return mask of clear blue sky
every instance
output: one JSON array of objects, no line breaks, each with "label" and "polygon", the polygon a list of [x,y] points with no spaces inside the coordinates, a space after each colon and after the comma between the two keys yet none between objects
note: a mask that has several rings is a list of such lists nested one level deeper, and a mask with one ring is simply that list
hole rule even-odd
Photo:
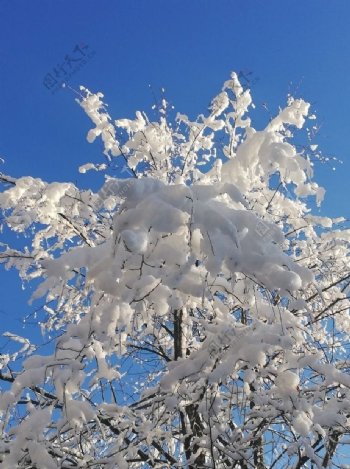
[{"label": "clear blue sky", "polygon": [[[80,52],[74,46],[86,44],[95,55],[69,79],[70,85],[77,89],[82,84],[94,91],[103,91],[114,118],[132,116],[137,109],[148,111],[154,102],[148,84],[156,90],[165,86],[167,97],[179,111],[193,116],[206,110],[207,105],[232,70],[251,71],[257,80],[252,89],[258,107],[265,101],[273,113],[285,102],[287,92],[294,92],[313,103],[322,127],[318,142],[324,154],[334,155],[345,162],[334,173],[329,166],[317,170],[317,180],[328,189],[322,213],[350,218],[348,201],[350,193],[348,178],[350,166],[349,144],[350,72],[350,0],[241,0],[107,0],[94,1],[90,0],[0,0],[0,156],[6,159],[0,170],[15,176],[30,175],[52,181],[72,181],[83,187],[90,185],[91,177],[78,174],[77,166],[90,161],[100,162],[100,145],[88,145],[85,139],[90,123],[69,91],[60,90],[54,94],[44,86],[43,79],[63,63],[67,55],[78,60]],[[23,316],[28,309],[25,302],[27,294],[19,292],[20,283],[11,275],[0,270],[0,332],[17,326],[13,319]],[[98,187],[103,181],[97,178],[93,186]]]}]

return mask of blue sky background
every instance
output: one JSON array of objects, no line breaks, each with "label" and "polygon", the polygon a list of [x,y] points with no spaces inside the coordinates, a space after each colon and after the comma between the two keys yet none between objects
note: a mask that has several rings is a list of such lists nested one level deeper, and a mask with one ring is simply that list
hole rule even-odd
[{"label": "blue sky background", "polygon": [[[68,80],[76,90],[82,83],[93,91],[103,91],[113,118],[131,117],[137,109],[149,111],[154,101],[149,83],[157,95],[161,87],[165,87],[167,99],[175,105],[176,110],[193,116],[205,111],[211,99],[220,89],[232,70],[251,72],[254,82],[252,91],[260,116],[271,117],[261,104],[266,103],[272,114],[285,103],[288,92],[303,97],[312,103],[321,127],[317,142],[325,155],[336,156],[345,162],[332,172],[331,165],[316,168],[316,180],[326,187],[327,193],[321,212],[331,216],[349,217],[349,182],[350,156],[349,152],[350,66],[350,0],[264,0],[137,0],[102,0],[98,2],[89,0],[0,0],[0,156],[6,160],[0,171],[16,176],[29,175],[51,181],[73,181],[81,187],[100,187],[103,177],[78,174],[78,166],[90,161],[102,162],[100,144],[89,145],[85,138],[90,126],[89,120],[74,100],[74,94],[68,90],[59,90],[54,94],[44,86],[43,78],[64,62],[66,55],[79,57],[73,50],[77,44],[86,44],[95,55]],[[11,329],[19,330],[19,320],[30,310],[25,301],[31,293],[22,290],[16,274],[0,270],[0,332]]]}]

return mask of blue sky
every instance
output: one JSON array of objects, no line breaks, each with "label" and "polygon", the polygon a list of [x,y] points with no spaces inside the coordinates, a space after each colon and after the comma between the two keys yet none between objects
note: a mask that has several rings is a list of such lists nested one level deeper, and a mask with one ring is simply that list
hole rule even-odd
[{"label": "blue sky", "polygon": [[[67,55],[78,60],[80,52],[74,47],[88,45],[82,52],[94,54],[68,81],[76,89],[82,84],[94,91],[103,91],[114,118],[132,116],[137,109],[149,111],[154,101],[149,84],[157,95],[160,88],[165,86],[167,99],[172,102],[177,110],[193,116],[206,110],[208,104],[232,70],[252,72],[254,83],[252,92],[262,117],[266,112],[266,122],[270,114],[262,109],[265,102],[272,114],[285,103],[287,93],[291,92],[310,101],[317,113],[321,126],[318,142],[325,155],[336,156],[345,162],[332,172],[331,165],[316,168],[316,179],[328,189],[321,213],[350,218],[348,201],[350,190],[348,181],[350,165],[349,145],[350,73],[350,0],[292,0],[167,0],[101,0],[97,2],[89,0],[0,0],[0,156],[6,160],[0,170],[15,176],[31,175],[50,181],[73,181],[81,187],[102,185],[102,178],[80,175],[77,169],[82,163],[102,161],[99,143],[90,146],[84,139],[91,124],[74,100],[74,94],[68,90],[60,90],[53,94],[43,83],[44,78],[63,63]],[[22,292],[14,273],[0,271],[0,330],[19,329],[17,320],[29,311],[26,301],[30,293]]]}]

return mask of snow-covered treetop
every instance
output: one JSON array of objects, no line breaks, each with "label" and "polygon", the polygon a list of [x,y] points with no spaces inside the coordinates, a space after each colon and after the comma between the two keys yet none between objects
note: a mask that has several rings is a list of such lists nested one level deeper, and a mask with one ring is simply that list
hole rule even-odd
[{"label": "snow-covered treetop", "polygon": [[[334,467],[338,449],[348,442],[350,406],[348,365],[349,319],[349,230],[340,227],[343,220],[312,215],[308,204],[311,196],[320,205],[325,193],[313,180],[312,148],[295,146],[292,133],[301,130],[310,117],[308,102],[290,97],[286,107],[261,130],[255,130],[248,115],[252,102],[250,91],[242,86],[235,72],[212,101],[209,112],[192,121],[181,113],[172,121],[168,101],[162,100],[157,121],[152,121],[141,111],[132,119],[111,120],[101,93],[92,93],[82,86],[80,104],[95,126],[86,135],[91,144],[97,137],[103,141],[105,162],[82,165],[81,173],[91,169],[108,172],[115,165],[121,169],[122,178],[108,177],[99,192],[81,191],[71,183],[50,183],[28,177],[16,179],[0,176],[7,189],[0,195],[0,205],[7,228],[27,235],[31,243],[22,251],[3,243],[0,258],[7,268],[17,268],[23,280],[42,279],[31,300],[46,299],[40,323],[43,332],[56,335],[56,344],[50,356],[38,353],[25,339],[13,337],[23,344],[21,351],[2,355],[0,379],[12,385],[0,394],[0,409],[2,413],[0,456],[5,467],[80,468],[178,467],[301,468],[310,461],[317,467]],[[25,354],[21,370],[12,367]]]}]

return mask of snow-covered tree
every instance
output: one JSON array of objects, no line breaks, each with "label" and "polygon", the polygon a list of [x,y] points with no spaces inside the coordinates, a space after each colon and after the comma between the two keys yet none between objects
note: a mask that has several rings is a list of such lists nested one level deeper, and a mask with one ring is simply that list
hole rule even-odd
[{"label": "snow-covered tree", "polygon": [[[106,180],[99,192],[78,189],[71,183],[49,183],[30,177],[14,178],[1,174],[4,190],[0,195],[3,228],[26,236],[23,250],[2,242],[0,257],[6,268],[16,268],[24,282],[32,280],[38,284],[32,300],[43,306],[37,320],[44,336],[55,341],[42,350],[23,338],[6,333],[21,346],[0,356],[1,468],[189,468],[223,468],[258,469],[347,467],[350,424],[349,334],[350,234],[343,220],[312,215],[310,207],[321,203],[325,191],[313,181],[313,167],[317,152],[316,145],[296,145],[295,131],[303,142],[303,127],[312,129],[314,116],[309,114],[309,103],[289,96],[287,106],[260,131],[253,129],[248,113],[253,100],[234,72],[205,114],[192,121],[186,115],[174,113],[164,98],[157,108],[157,120],[137,111],[135,119],[111,120],[101,95],[82,88],[79,103],[95,125],[86,136],[91,143],[99,136],[104,146],[104,163],[83,165],[80,170],[106,171]],[[119,168],[120,178],[111,177],[111,168]]]}]

